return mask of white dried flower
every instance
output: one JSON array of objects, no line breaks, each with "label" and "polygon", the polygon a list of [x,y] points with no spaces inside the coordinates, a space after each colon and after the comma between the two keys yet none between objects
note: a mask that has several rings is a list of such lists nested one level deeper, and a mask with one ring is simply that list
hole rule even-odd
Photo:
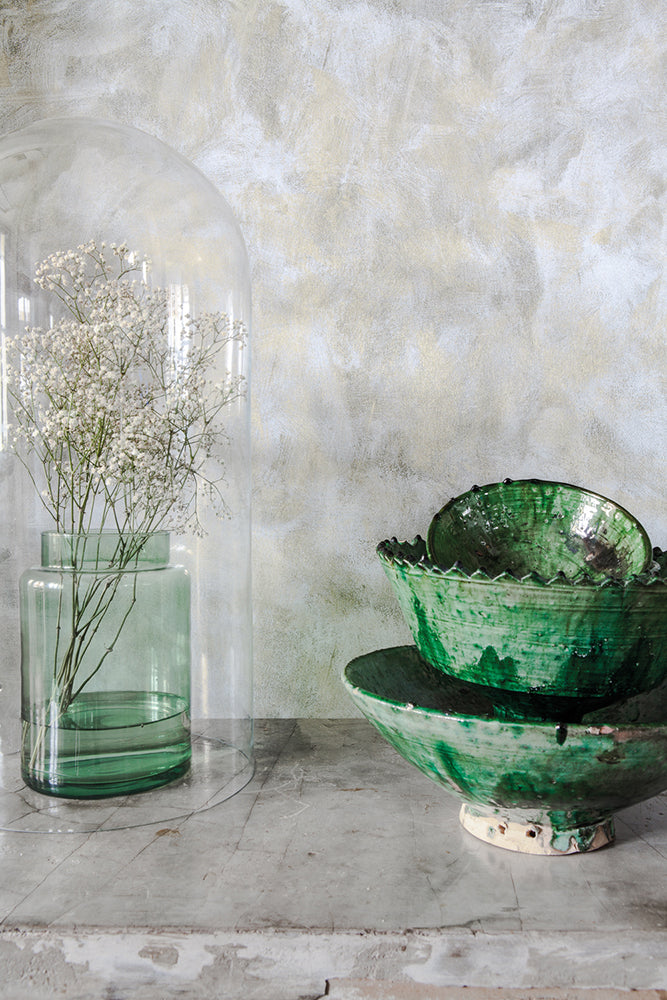
[{"label": "white dried flower", "polygon": [[58,530],[79,532],[93,525],[140,533],[161,527],[201,532],[198,505],[204,495],[224,513],[220,472],[213,479],[206,462],[227,439],[222,409],[245,392],[243,378],[229,375],[219,384],[210,377],[232,342],[243,344],[246,329],[223,313],[206,313],[197,317],[172,315],[169,290],[150,287],[145,279],[150,263],[124,244],[106,246],[92,241],[52,255],[35,268],[36,284],[60,298],[66,313],[48,328],[28,327],[13,345],[20,359],[12,373],[11,391],[15,410],[14,447],[26,465],[35,454],[41,465],[45,486],[39,493]]}]

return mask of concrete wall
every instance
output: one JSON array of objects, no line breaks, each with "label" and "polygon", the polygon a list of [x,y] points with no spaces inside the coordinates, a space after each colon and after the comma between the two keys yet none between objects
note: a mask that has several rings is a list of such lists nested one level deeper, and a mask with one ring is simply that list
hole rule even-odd
[{"label": "concrete wall", "polygon": [[662,0],[232,0],[0,0],[0,132],[55,114],[92,115],[135,125],[156,135],[192,159],[219,187],[239,217],[252,261],[254,301],[254,463],[256,715],[353,715],[338,678],[347,659],[376,647],[409,639],[374,553],[378,539],[424,533],[432,514],[446,499],[478,482],[526,475],[577,482],[619,499],[643,520],[655,544],[667,545],[667,514],[663,491],[667,437],[664,250],[667,128],[664,110],[667,34]]}]

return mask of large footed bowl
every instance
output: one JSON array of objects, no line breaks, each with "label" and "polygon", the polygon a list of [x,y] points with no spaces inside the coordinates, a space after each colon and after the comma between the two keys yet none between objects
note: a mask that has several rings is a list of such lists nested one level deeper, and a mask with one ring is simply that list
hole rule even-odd
[{"label": "large footed bowl", "polygon": [[499,717],[493,700],[473,686],[445,676],[428,665],[413,646],[376,651],[351,661],[345,671],[343,681],[355,705],[404,758],[462,801],[461,822],[476,837],[505,848],[526,853],[558,855],[594,850],[614,841],[614,811],[656,795],[667,787],[667,687],[611,706],[577,724],[513,721]]},{"label": "large footed bowl", "polygon": [[591,708],[656,687],[667,675],[667,558],[656,549],[656,561],[649,573],[622,581],[570,581],[560,576],[548,582],[533,573],[520,580],[507,573],[494,578],[479,570],[470,574],[458,566],[445,571],[428,560],[424,540],[418,537],[412,542],[384,541],[377,551],[420,652],[431,665],[454,677],[496,689],[508,715],[574,721]]},{"label": "large footed bowl", "polygon": [[619,579],[644,572],[651,562],[651,543],[645,530],[635,517],[617,503],[591,491],[568,484],[535,480],[507,481],[473,488],[445,505],[434,517],[427,535],[427,550],[432,561],[446,570],[458,562],[468,573],[481,569],[493,577],[508,571],[521,578],[533,571],[548,580],[561,573],[570,579],[584,573],[592,580]]}]

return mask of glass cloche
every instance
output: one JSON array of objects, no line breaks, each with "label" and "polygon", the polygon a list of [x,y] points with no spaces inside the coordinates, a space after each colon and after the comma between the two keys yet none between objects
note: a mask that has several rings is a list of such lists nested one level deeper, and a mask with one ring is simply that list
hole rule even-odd
[{"label": "glass cloche", "polygon": [[250,277],[244,240],[227,202],[194,165],[153,137],[128,126],[88,119],[51,119],[0,138],[0,359],[1,621],[4,639],[0,677],[0,828],[35,831],[83,831],[161,822],[215,806],[243,787],[253,773],[250,542]]}]

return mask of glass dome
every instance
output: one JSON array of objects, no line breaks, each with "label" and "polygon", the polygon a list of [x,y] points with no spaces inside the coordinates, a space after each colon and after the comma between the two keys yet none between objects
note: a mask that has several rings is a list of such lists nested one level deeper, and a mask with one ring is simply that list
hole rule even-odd
[{"label": "glass dome", "polygon": [[[0,138],[0,446],[1,534],[0,619],[5,639],[0,678],[0,829],[79,832],[161,822],[215,806],[243,787],[253,773],[250,542],[250,278],[245,243],[230,208],[214,186],[188,161],[153,137],[127,126],[87,119],[51,119]],[[113,664],[124,657],[123,695],[136,710],[136,692],[168,694],[167,674],[180,672],[180,720],[189,731],[188,748],[162,780],[103,786],[108,753],[93,747],[87,780],[74,791],[60,775],[53,734],[74,729],[78,748],[95,699],[114,697]],[[169,533],[163,563],[153,559],[146,538],[153,529]],[[166,565],[179,577],[168,599],[155,582]],[[125,611],[100,601],[100,592],[118,599],[127,594]],[[86,563],[76,563],[80,535],[85,535]],[[130,584],[113,567],[120,550]],[[138,718],[134,733],[150,731],[149,719]],[[143,666],[126,662],[142,650]],[[76,722],[69,719],[74,705],[81,705]],[[83,625],[82,606],[91,612]]]}]

